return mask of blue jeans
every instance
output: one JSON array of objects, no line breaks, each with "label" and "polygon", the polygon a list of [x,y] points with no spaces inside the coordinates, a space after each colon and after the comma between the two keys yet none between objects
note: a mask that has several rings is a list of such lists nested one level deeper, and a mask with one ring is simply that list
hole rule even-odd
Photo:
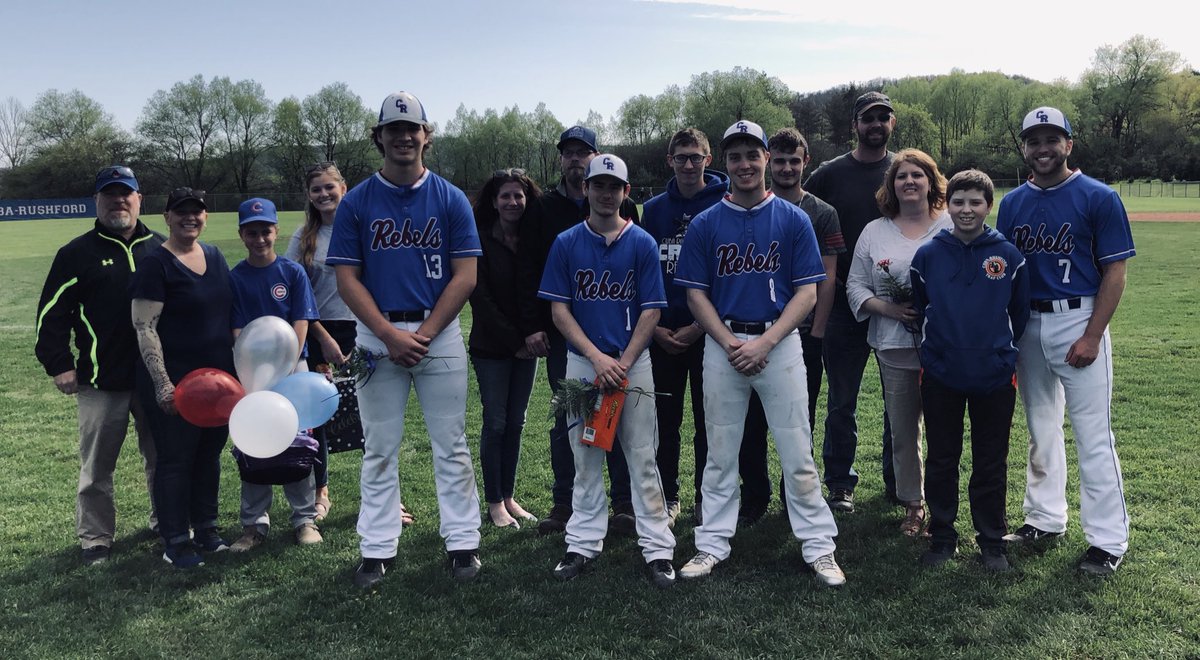
[{"label": "blue jeans", "polygon": [[499,503],[514,496],[516,474],[521,448],[521,439],[526,417],[526,411],[536,376],[537,359],[497,359],[472,356],[471,360],[476,373],[482,407],[482,426],[480,432],[480,458],[485,498],[488,503]]},{"label": "blue jeans", "polygon": [[[858,475],[853,468],[858,438],[856,415],[857,404],[863,374],[871,349],[867,342],[868,322],[857,322],[849,308],[844,287],[838,286],[822,346],[828,387],[823,458],[825,472],[824,481],[829,490],[842,489],[853,491],[858,483]],[[892,496],[895,492],[895,479],[892,463],[891,430],[886,412],[883,421],[882,446],[882,470],[886,493]]]},{"label": "blue jeans", "polygon": [[[568,436],[566,422],[563,416],[556,416],[554,424],[550,431],[551,465],[554,477],[552,491],[553,505],[572,509],[572,494],[575,477],[574,457]],[[632,501],[629,473],[624,452],[620,448],[619,435],[614,441],[613,449],[606,455],[610,481],[610,496],[614,509],[621,508],[631,513]],[[549,333],[550,337],[550,347],[547,359],[547,375],[553,393],[558,391],[559,381],[566,377],[567,341],[558,333]]]}]

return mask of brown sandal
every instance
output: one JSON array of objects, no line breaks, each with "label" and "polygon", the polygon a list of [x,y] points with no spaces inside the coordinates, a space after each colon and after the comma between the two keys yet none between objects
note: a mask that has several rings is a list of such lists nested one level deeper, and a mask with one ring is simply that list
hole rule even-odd
[{"label": "brown sandal", "polygon": [[924,528],[925,518],[925,511],[922,503],[910,503],[906,505],[906,515],[900,526],[901,531],[906,537],[915,538],[921,536]]},{"label": "brown sandal", "polygon": [[315,518],[315,522],[321,522],[327,517],[332,505],[332,503],[328,496],[318,496],[316,499],[315,506],[317,513]]}]

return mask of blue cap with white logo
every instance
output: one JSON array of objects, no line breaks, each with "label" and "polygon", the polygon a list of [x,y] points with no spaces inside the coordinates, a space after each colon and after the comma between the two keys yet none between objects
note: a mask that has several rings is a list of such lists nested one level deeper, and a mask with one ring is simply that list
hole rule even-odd
[{"label": "blue cap with white logo", "polygon": [[629,184],[628,170],[624,161],[620,158],[612,154],[598,154],[589,162],[585,177],[585,181],[601,176],[610,176],[619,179],[621,182]]},{"label": "blue cap with white logo", "polygon": [[560,139],[556,146],[560,152],[566,143],[571,140],[576,140],[583,143],[594,152],[598,151],[596,144],[596,134],[594,130],[583,126],[576,125],[567,129],[560,135]]},{"label": "blue cap with white logo", "polygon": [[1030,131],[1042,126],[1048,126],[1056,128],[1065,133],[1067,137],[1072,137],[1072,130],[1069,122],[1062,111],[1053,107],[1043,106],[1030,111],[1024,118],[1019,138],[1024,139]]},{"label": "blue cap with white logo", "polygon": [[271,224],[277,224],[277,219],[276,206],[270,200],[262,198],[251,198],[241,203],[238,210],[239,218],[239,226],[245,225],[252,222],[265,222]]},{"label": "blue cap with white logo", "polygon": [[740,138],[749,138],[761,144],[764,149],[768,149],[768,138],[763,128],[756,123],[746,120],[739,120],[729,127],[725,132],[719,147],[724,150],[731,142]]}]

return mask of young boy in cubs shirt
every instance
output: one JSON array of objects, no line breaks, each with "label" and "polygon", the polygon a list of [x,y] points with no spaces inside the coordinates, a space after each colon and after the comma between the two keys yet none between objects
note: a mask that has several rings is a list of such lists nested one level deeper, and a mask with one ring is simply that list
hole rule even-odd
[{"label": "young boy in cubs shirt", "polygon": [[[619,217],[619,209],[629,193],[628,170],[622,159],[610,154],[599,154],[588,164],[584,185],[590,207],[589,218],[559,235],[552,246],[537,296],[550,301],[553,321],[568,342],[566,378],[587,380],[607,389],[620,387],[625,379],[629,389],[654,390],[648,346],[666,301],[655,239],[628,219]],[[652,581],[661,588],[671,587],[676,576],[671,562],[675,540],[669,528],[669,519],[656,460],[657,443],[656,410],[653,398],[631,393],[624,406],[617,430],[631,477],[636,529]],[[553,571],[560,580],[574,579],[602,551],[607,525],[603,476],[604,450],[580,443],[584,426],[577,422],[569,431],[575,469],[571,516],[566,526],[567,553]]]},{"label": "young boy in cubs shirt", "polygon": [[812,455],[805,372],[798,326],[816,303],[816,283],[827,278],[810,220],[805,211],[765,190],[765,173],[770,157],[762,127],[744,119],[726,129],[721,146],[732,189],[722,201],[694,218],[684,240],[675,281],[686,288],[691,311],[708,336],[704,351],[704,401],[709,449],[702,486],[702,525],[695,530],[697,553],[679,572],[683,578],[698,578],[710,574],[716,564],[729,556],[738,516],[738,460],[750,391],[758,392],[780,457],[792,533],[803,542],[803,559],[825,586],[844,585],[846,578],[834,559],[836,523],[821,493],[820,480]]},{"label": "young boy in cubs shirt", "polygon": [[972,517],[984,567],[994,572],[1010,569],[1004,548],[1007,453],[1016,393],[1013,380],[1017,359],[1017,344],[1029,319],[1028,275],[1023,255],[999,233],[984,224],[993,206],[994,186],[987,174],[969,169],[952,177],[947,187],[948,210],[955,227],[941,232],[915,253],[910,269],[915,308],[924,315],[923,338],[919,351],[922,365],[921,394],[924,405],[927,449],[925,491],[930,517],[931,548],[920,558],[923,565],[936,566],[947,561],[955,554],[959,464],[962,452],[964,408],[970,413],[972,470],[968,491]]},{"label": "young boy in cubs shirt", "polygon": [[[269,199],[252,198],[239,205],[239,234],[249,255],[230,271],[230,280],[233,291],[232,327],[235,337],[250,322],[262,316],[273,315],[288,321],[295,330],[300,348],[303,355],[309,321],[320,319],[307,275],[299,264],[276,255],[274,248],[277,232],[276,208]],[[273,497],[272,486],[242,481],[240,516],[244,534],[229,548],[234,552],[245,552],[263,544],[270,527],[269,511]],[[298,544],[321,543],[322,538],[314,522],[316,515],[314,478],[310,470],[307,478],[282,486],[292,509],[291,520]]]}]

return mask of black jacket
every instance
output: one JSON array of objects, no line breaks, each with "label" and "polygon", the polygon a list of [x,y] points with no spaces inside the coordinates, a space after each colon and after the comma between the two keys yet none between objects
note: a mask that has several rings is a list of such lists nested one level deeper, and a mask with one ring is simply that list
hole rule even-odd
[{"label": "black jacket", "polygon": [[[73,240],[59,250],[49,271],[37,309],[35,354],[49,376],[55,376],[75,368],[79,385],[105,390],[133,390],[138,349],[132,324],[128,286],[137,261],[164,241],[164,236],[150,230],[139,220],[128,242],[102,226],[97,219],[93,229]],[[77,361],[70,350],[70,335],[73,330],[79,355]]]},{"label": "black jacket", "polygon": [[[553,334],[558,332],[551,319],[549,303],[536,297],[548,256],[554,241],[560,233],[583,221],[590,212],[586,198],[581,206],[566,194],[565,182],[561,180],[556,188],[542,195],[535,213],[527,213],[521,220],[518,256],[518,280],[520,313],[518,324],[523,337],[541,331]],[[619,212],[621,217],[630,219],[640,226],[640,219],[636,203],[627,198],[622,205]]]},{"label": "black jacket", "polygon": [[470,297],[472,312],[472,326],[469,342],[470,351],[473,356],[497,359],[515,357],[516,352],[525,346],[524,335],[519,330],[517,321],[519,316],[517,277],[517,255],[492,234],[493,226],[481,224],[477,226],[483,254],[478,261],[476,286]]}]

